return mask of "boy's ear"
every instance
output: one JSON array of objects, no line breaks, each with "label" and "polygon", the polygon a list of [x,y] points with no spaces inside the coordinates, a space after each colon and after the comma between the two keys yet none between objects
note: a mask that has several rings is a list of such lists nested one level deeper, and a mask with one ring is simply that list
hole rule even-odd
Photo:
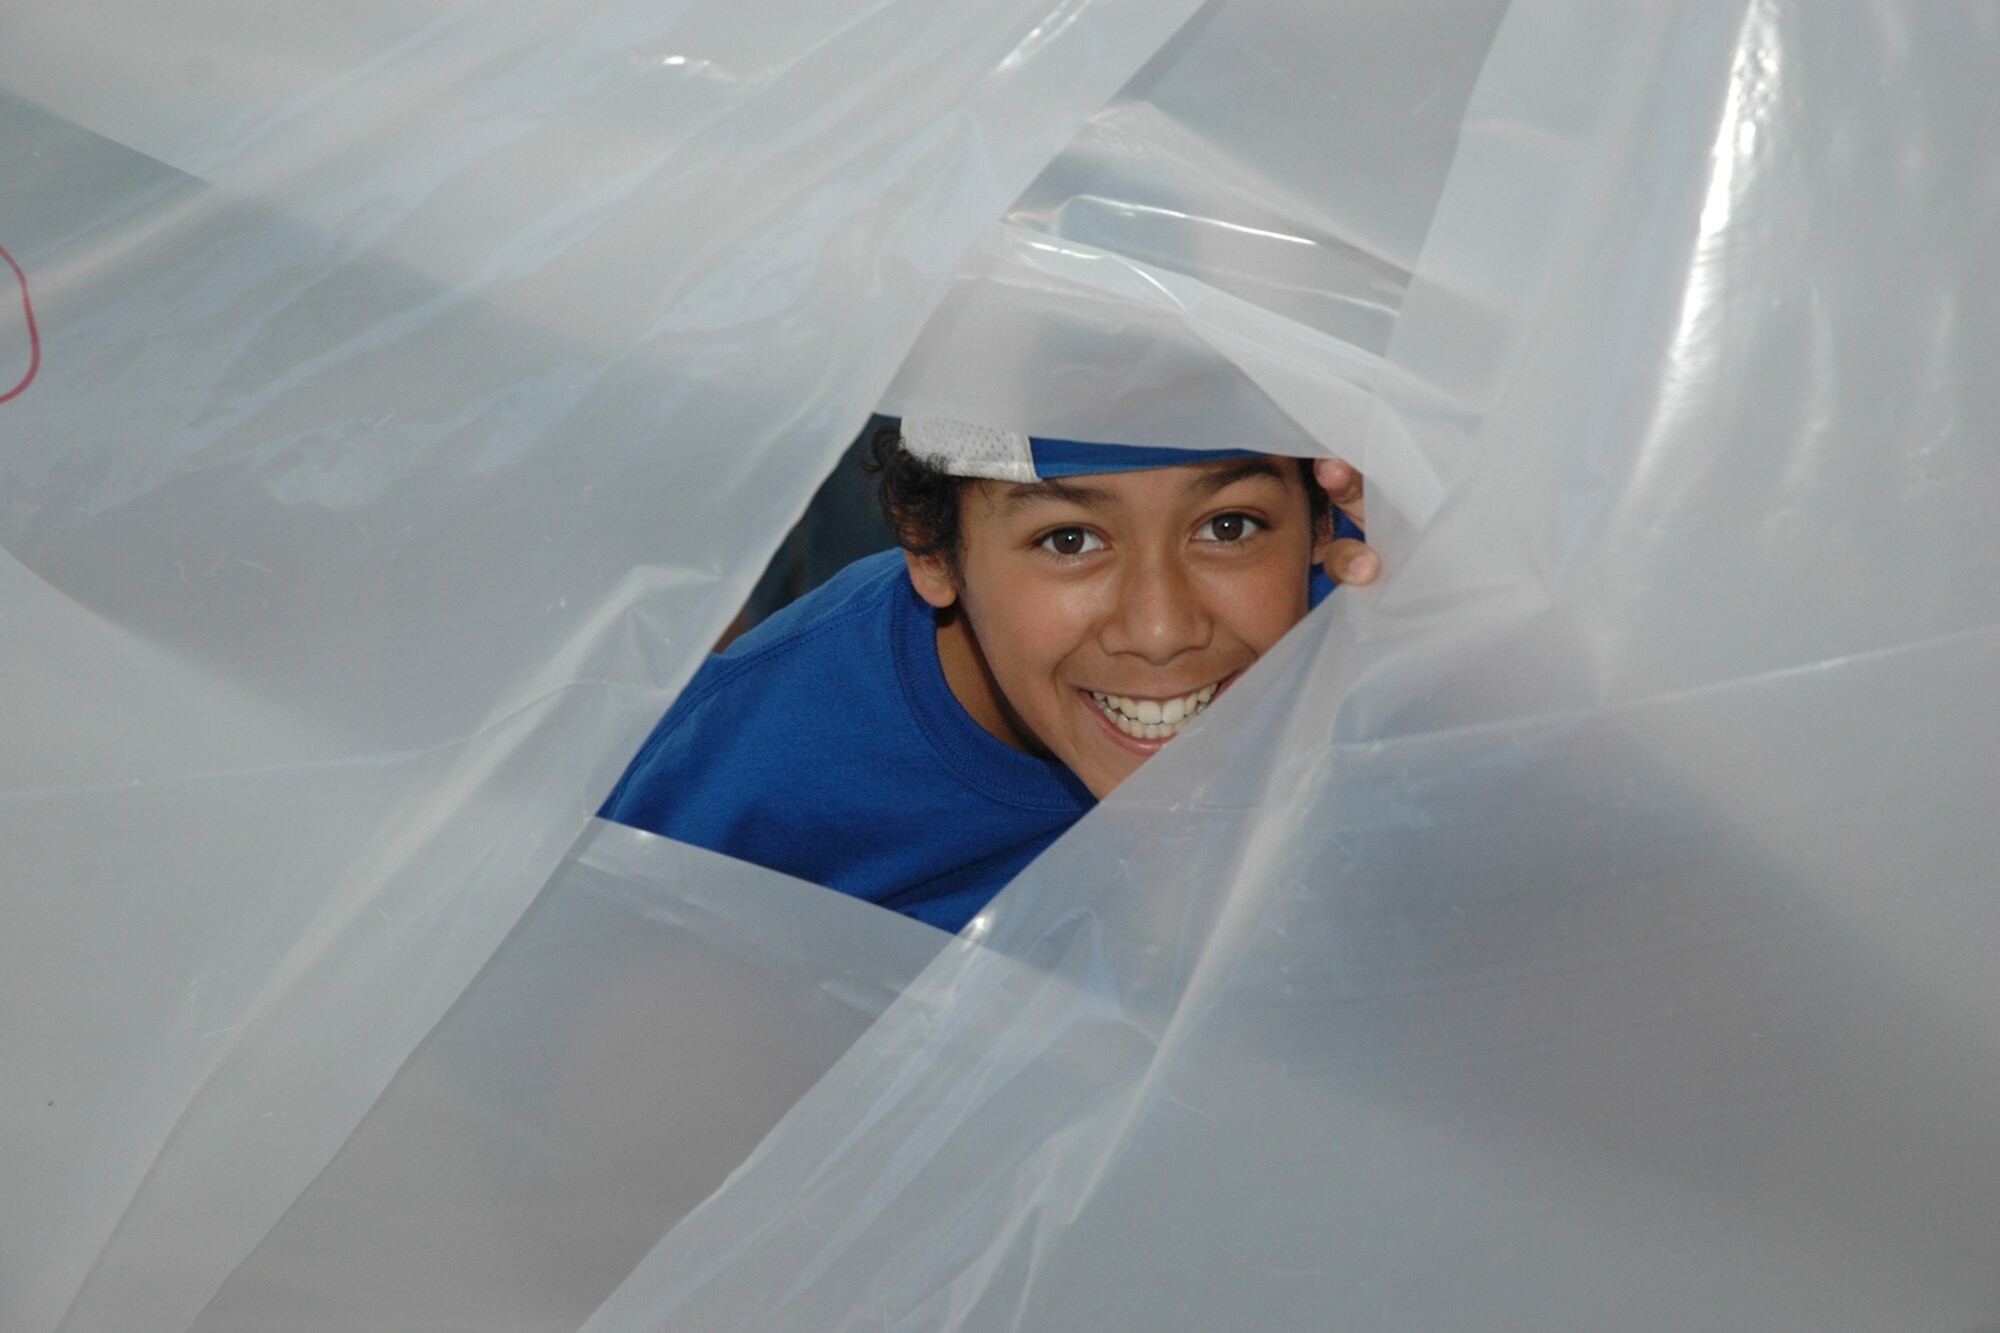
[{"label": "boy's ear", "polygon": [[941,554],[919,555],[906,549],[904,553],[911,581],[919,596],[935,609],[942,610],[954,604],[959,596],[947,559]]}]

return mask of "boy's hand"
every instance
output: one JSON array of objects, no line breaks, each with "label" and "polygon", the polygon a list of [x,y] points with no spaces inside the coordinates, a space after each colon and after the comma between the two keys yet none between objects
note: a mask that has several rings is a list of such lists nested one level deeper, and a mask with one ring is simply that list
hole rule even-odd
[{"label": "boy's hand", "polygon": [[[1365,526],[1364,479],[1361,473],[1344,459],[1320,459],[1315,464],[1315,474],[1320,485],[1326,490],[1333,505],[1358,526]],[[1342,537],[1332,543],[1324,566],[1329,577],[1342,584],[1365,585],[1374,581],[1380,573],[1380,558],[1372,549],[1360,541]]]}]

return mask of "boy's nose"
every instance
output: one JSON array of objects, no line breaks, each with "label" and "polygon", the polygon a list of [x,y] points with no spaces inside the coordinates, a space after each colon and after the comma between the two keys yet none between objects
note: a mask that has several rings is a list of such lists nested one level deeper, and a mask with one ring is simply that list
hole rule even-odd
[{"label": "boy's nose", "polygon": [[1197,586],[1182,563],[1170,558],[1145,558],[1128,563],[1117,584],[1117,602],[1105,622],[1100,641],[1107,652],[1134,654],[1153,664],[1165,664],[1182,653],[1208,646],[1214,623]]}]

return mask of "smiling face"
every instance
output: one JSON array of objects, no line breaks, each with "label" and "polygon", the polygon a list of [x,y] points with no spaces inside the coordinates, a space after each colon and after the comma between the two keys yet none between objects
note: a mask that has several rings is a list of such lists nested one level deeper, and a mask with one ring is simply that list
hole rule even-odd
[{"label": "smiling face", "polygon": [[947,681],[960,702],[985,729],[1017,749],[1056,757],[1102,798],[1166,743],[1308,612],[1310,565],[1325,555],[1300,469],[1290,460],[1257,457],[1143,471],[1098,474],[1026,485],[982,481],[966,487],[956,570],[944,556],[909,556],[912,581],[927,603],[953,613],[941,619],[937,645]]}]

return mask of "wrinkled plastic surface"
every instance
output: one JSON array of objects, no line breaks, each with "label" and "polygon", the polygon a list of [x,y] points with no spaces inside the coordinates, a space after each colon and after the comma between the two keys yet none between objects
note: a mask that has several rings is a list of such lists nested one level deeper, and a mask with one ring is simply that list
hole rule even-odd
[{"label": "wrinkled plastic surface", "polygon": [[934,928],[718,855],[617,825],[594,823],[498,953],[379,1098],[353,1137],[205,1307],[196,1331],[266,1330],[280,1311],[284,1329],[578,1327],[660,1236],[710,1194],[837,1057],[950,940]]},{"label": "wrinkled plastic surface", "polygon": [[[1747,6],[1516,6],[1498,33],[1386,360],[1389,415],[1446,488],[1442,507],[1405,545],[1393,524],[1387,582],[1340,598],[1028,872],[988,912],[987,952],[950,954],[820,1085],[729,1185],[670,1236],[590,1325],[591,1333],[743,1322],[766,1328],[1973,1328],[2000,1310],[2000,988],[1987,946],[1999,936],[2000,546],[1993,355],[1996,34],[1986,13]],[[947,993],[963,1024],[941,1029],[927,1011]]]},{"label": "wrinkled plastic surface", "polygon": [[10,4],[0,62],[0,236],[32,284],[45,352],[39,377],[0,420],[0,571],[8,622],[0,986],[5,986],[8,1156],[0,1237],[0,1325],[27,1330],[184,1329],[308,1186],[527,908],[889,380],[957,261],[998,213],[1187,16],[1193,2],[761,5],[754,24],[733,4],[215,6],[184,15],[108,0],[56,10]]},{"label": "wrinkled plastic surface", "polygon": [[1442,7],[1349,3],[1334,18],[1321,4],[1209,5],[1118,98],[1099,111],[965,261],[889,390],[888,409],[907,415],[956,417],[1059,438],[1196,447],[1238,446],[1303,456],[1336,451],[1368,465],[1379,509],[1416,521],[1436,507],[1440,484],[1423,455],[1407,447],[1366,449],[1379,417],[1384,352],[1455,149],[1459,123],[1505,0],[1459,0]]},{"label": "wrinkled plastic surface", "polygon": [[[1169,42],[1183,10],[980,6],[809,12],[741,32],[720,7],[523,15],[442,5],[318,11],[281,26],[108,7],[21,14],[0,57],[0,237],[33,283],[47,352],[38,380],[0,412],[0,591],[10,698],[1,825],[8,1171],[0,1283],[9,1328],[391,1327],[439,1313],[526,1328],[1969,1328],[2000,1322],[2000,900],[2000,520],[1997,25],[1976,6],[1574,4],[1207,7]],[[895,396],[975,417],[1049,375],[1048,421],[1182,429],[1361,457],[1389,573],[1377,590],[1346,590],[999,898],[685,1221],[669,1187],[578,1204],[595,1172],[652,1152],[644,1069],[544,1084],[532,1073],[618,979],[529,947],[577,872],[542,890],[593,805],[900,362]],[[506,1300],[538,1228],[601,1241],[530,1309]],[[835,957],[776,929],[739,958],[804,993]],[[785,886],[681,857],[670,884],[776,905]],[[686,1137],[691,1195],[763,1126]],[[419,1168],[466,1121],[462,1220]],[[740,1004],[677,1014],[672,1050],[741,1030]],[[614,915],[588,949],[647,975]],[[831,1058],[849,1026],[749,1072]],[[694,930],[725,954],[762,911]],[[507,1170],[480,1160],[514,1128],[528,1137]]]}]

